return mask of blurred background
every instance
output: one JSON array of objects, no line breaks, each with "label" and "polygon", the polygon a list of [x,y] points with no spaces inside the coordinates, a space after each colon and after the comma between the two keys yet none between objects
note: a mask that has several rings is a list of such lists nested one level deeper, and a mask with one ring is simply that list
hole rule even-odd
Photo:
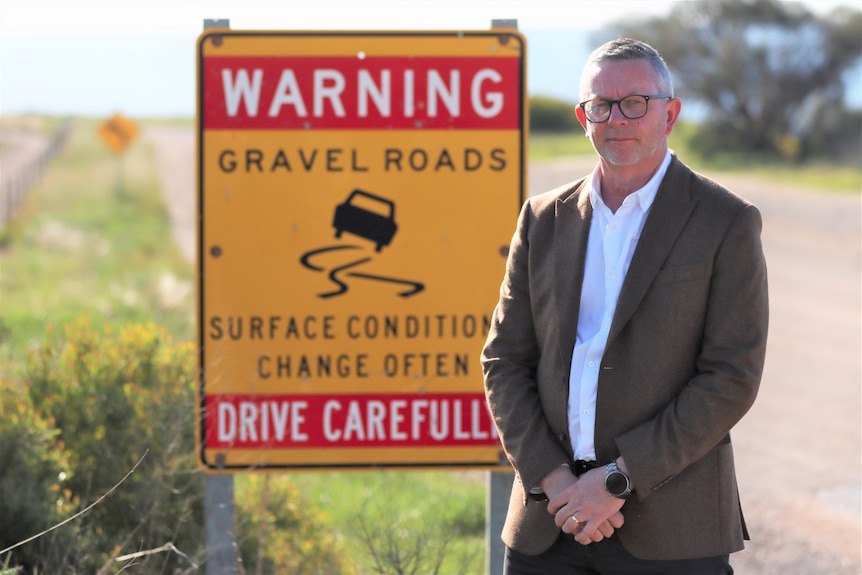
[{"label": "blurred background", "polygon": [[[102,116],[118,111],[137,117],[194,117],[194,83],[195,57],[194,46],[205,18],[229,18],[233,29],[261,30],[488,29],[492,19],[515,18],[528,40],[528,84],[531,95],[543,95],[569,101],[577,101],[577,84],[582,64],[595,45],[595,33],[612,22],[635,30],[647,21],[666,21],[662,30],[649,25],[655,38],[666,40],[661,52],[672,61],[686,41],[716,48],[717,38],[691,37],[701,9],[686,5],[695,3],[663,0],[553,1],[425,1],[375,0],[360,2],[348,0],[275,1],[123,0],[5,0],[0,7],[0,57],[2,64],[0,99],[3,114],[38,113],[56,115]],[[747,44],[785,50],[768,64],[773,72],[784,66],[803,67],[840,66],[839,76],[827,82],[844,82],[843,95],[851,108],[862,108],[862,65],[849,45],[845,55],[849,62],[826,62],[821,25],[831,26],[833,34],[843,25],[847,36],[854,36],[852,20],[828,19],[837,7],[860,8],[853,0],[810,0],[799,3],[794,16],[786,5],[780,10],[750,7],[750,2],[737,2],[738,20],[746,23]],[[722,15],[728,8],[713,7],[713,15]],[[684,87],[690,83],[678,77],[677,83]],[[796,86],[795,91],[806,92],[805,86]],[[799,19],[809,24],[804,31]]]},{"label": "blurred background", "polygon": [[[580,70],[592,48],[623,34],[648,41],[665,56],[685,105],[670,144],[686,163],[755,202],[764,214],[764,244],[770,269],[772,328],[761,397],[734,433],[742,501],[753,540],[734,560],[738,572],[753,575],[860,575],[862,565],[862,202],[862,2],[850,0],[603,0],[269,1],[1,0],[0,5],[0,573],[196,573],[205,570],[203,476],[195,463],[195,91],[196,41],[206,19],[226,18],[235,30],[486,30],[494,19],[515,19],[527,40],[527,82],[530,110],[528,193],[535,194],[587,174],[596,159],[574,116]],[[487,574],[485,473],[440,471],[239,475],[236,484],[238,573]],[[79,513],[79,517],[24,545],[18,544]]]}]

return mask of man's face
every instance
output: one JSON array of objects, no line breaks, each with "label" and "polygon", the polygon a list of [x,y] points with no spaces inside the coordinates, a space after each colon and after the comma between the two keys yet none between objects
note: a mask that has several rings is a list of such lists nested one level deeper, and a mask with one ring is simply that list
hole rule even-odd
[{"label": "man's face", "polygon": [[[652,166],[663,157],[666,149],[666,141],[678,116],[680,104],[678,100],[669,101],[665,98],[649,99],[647,115],[637,119],[626,118],[620,111],[618,105],[613,105],[609,119],[601,124],[587,121],[582,109],[577,107],[577,116],[598,154],[609,164],[620,167]],[[632,95],[645,95],[652,96],[660,94],[651,64],[645,60],[628,60],[624,61],[609,61],[593,64],[585,73],[581,97],[585,100],[596,98],[616,100]]]}]

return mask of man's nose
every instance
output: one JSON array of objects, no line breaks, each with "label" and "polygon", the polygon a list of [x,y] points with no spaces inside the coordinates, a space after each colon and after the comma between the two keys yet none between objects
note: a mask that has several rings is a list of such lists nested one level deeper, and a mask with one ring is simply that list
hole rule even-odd
[{"label": "man's nose", "polygon": [[611,104],[611,105],[608,123],[614,123],[625,122],[629,120],[621,111],[621,102],[615,102]]}]

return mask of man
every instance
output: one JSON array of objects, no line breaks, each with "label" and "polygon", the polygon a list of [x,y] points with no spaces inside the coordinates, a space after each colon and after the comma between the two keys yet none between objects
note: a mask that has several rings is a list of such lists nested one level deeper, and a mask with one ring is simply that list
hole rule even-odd
[{"label": "man", "polygon": [[583,70],[577,116],[600,158],[593,175],[526,201],[512,241],[499,300],[482,357],[487,401],[516,477],[502,537],[507,546],[505,574],[633,574],[692,575],[730,573],[729,554],[742,548],[747,535],[739,503],[729,431],[752,405],[758,389],[764,361],[768,316],[766,269],[760,240],[761,216],[755,207],[686,167],[667,147],[667,139],[680,115],[681,101],[675,98],[668,67],[653,47],[633,39],[618,39],[596,49]]}]

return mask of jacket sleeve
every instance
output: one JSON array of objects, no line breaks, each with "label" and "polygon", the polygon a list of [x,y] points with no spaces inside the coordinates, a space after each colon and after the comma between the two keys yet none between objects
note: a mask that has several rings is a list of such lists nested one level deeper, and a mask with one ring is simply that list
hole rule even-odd
[{"label": "jacket sleeve", "polygon": [[[768,301],[766,265],[760,239],[762,220],[759,212],[752,204],[744,204],[727,224],[712,250],[712,259],[705,277],[702,302],[699,295],[686,302],[677,293],[676,314],[670,316],[676,325],[688,323],[695,326],[677,340],[664,341],[662,350],[677,372],[690,371],[679,388],[672,388],[670,400],[645,421],[615,437],[616,446],[628,465],[640,500],[646,498],[720,443],[729,441],[729,431],[751,407],[757,394],[764,364],[768,322]],[[686,345],[680,339],[688,337],[699,346],[675,359],[673,348]],[[638,339],[643,342],[644,328],[639,326]],[[689,278],[680,277],[678,283]]]},{"label": "jacket sleeve", "polygon": [[539,394],[537,380],[537,372],[542,350],[536,332],[531,302],[530,274],[531,270],[531,227],[536,225],[536,216],[529,201],[522,208],[511,244],[499,298],[481,357],[484,373],[487,402],[507,456],[522,484],[527,490],[555,468],[569,460],[569,456],[547,422]]}]

